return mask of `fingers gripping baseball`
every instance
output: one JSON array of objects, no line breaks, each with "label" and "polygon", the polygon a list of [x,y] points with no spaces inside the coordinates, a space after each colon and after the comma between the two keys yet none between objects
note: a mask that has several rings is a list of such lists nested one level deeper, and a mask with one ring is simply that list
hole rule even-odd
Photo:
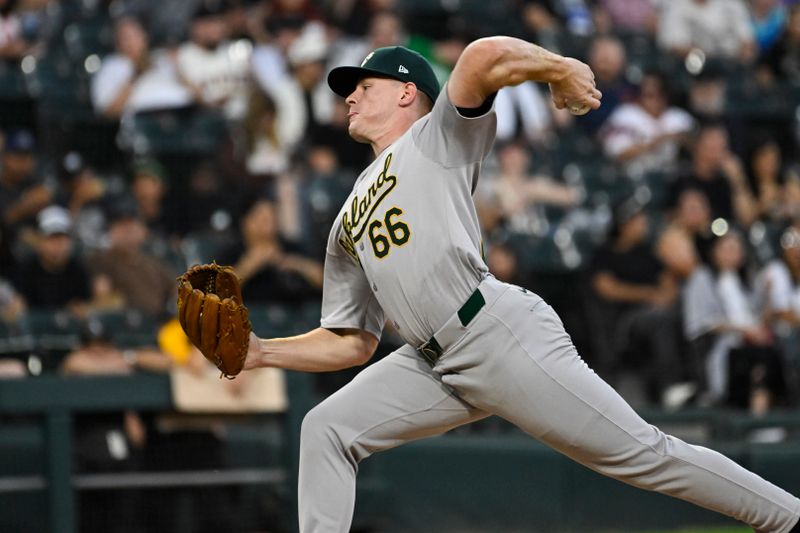
[{"label": "fingers gripping baseball", "polygon": [[551,94],[555,106],[559,109],[566,109],[576,115],[581,115],[600,107],[602,94],[595,86],[594,74],[587,65],[573,58],[566,58],[567,74],[559,81],[550,83]]}]

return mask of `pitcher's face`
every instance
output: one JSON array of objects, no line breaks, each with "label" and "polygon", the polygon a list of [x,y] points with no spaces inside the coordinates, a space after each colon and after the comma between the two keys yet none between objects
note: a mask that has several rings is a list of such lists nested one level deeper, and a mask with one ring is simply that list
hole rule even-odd
[{"label": "pitcher's face", "polygon": [[389,78],[371,77],[360,79],[353,92],[345,99],[349,109],[347,116],[349,122],[348,131],[351,137],[359,142],[368,143],[377,138],[385,131],[393,113],[399,109],[398,100],[402,97],[404,83]]}]

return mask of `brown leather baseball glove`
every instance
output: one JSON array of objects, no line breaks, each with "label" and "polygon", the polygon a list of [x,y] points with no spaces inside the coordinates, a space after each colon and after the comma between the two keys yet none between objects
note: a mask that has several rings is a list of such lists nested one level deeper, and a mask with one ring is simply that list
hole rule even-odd
[{"label": "brown leather baseball glove", "polygon": [[225,377],[232,378],[241,371],[247,356],[251,326],[248,316],[248,311],[243,302],[239,280],[232,267],[213,264],[195,265],[178,278],[178,313],[180,324],[190,340],[203,354],[206,358],[217,366]]}]

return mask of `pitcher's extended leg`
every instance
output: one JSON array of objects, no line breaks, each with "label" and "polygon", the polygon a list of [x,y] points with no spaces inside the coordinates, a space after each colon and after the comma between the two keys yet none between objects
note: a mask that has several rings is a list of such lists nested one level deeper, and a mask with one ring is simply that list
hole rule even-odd
[{"label": "pitcher's extended leg", "polygon": [[435,369],[470,404],[506,418],[533,436],[591,469],[641,488],[662,492],[730,516],[748,524],[759,532],[786,533],[794,526],[800,513],[800,500],[712,450],[688,444],[664,433],[642,420],[615,391],[597,376],[579,357],[555,312],[535,295],[510,289],[495,305],[477,318],[470,329],[470,339],[451,354],[446,354]]},{"label": "pitcher's extended leg", "polygon": [[363,371],[350,383],[332,395],[308,413],[302,424],[299,481],[299,504],[300,532],[305,533],[346,533],[350,530],[355,499],[355,480],[359,462],[375,452],[394,447],[409,441],[440,434],[465,423],[484,418],[487,414],[468,405],[454,396],[412,347],[406,345]]}]

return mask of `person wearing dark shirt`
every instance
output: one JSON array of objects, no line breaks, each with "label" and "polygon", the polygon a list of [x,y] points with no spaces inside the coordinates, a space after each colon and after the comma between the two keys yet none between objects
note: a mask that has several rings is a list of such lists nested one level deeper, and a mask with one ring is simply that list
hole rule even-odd
[{"label": "person wearing dark shirt", "polygon": [[167,239],[177,232],[179,222],[175,219],[179,216],[176,211],[167,208],[168,178],[165,168],[156,159],[144,159],[136,162],[133,167],[132,174],[131,192],[143,221],[147,225],[150,238]]},{"label": "person wearing dark shirt", "polygon": [[596,76],[596,85],[603,95],[603,106],[593,112],[576,118],[576,126],[587,135],[595,135],[603,125],[608,117],[622,104],[634,101],[636,96],[636,88],[625,79],[626,50],[620,40],[612,36],[604,35],[595,38],[589,51],[589,63]]},{"label": "person wearing dark shirt", "polygon": [[175,274],[162,259],[144,250],[148,237],[148,229],[136,205],[128,199],[122,199],[110,207],[107,215],[108,221],[108,248],[90,256],[87,262],[92,269],[94,297],[98,300],[121,301],[123,306],[139,310],[151,316],[157,316],[167,310],[169,303],[174,301],[176,289]]},{"label": "person wearing dark shirt", "polygon": [[[595,367],[599,374],[612,380],[618,378],[629,357],[650,354],[653,359],[642,374],[650,401],[660,401],[667,388],[683,379],[678,362],[678,322],[675,304],[677,295],[676,286],[660,261],[656,258],[647,241],[648,220],[641,203],[631,197],[615,207],[613,225],[608,242],[597,250],[590,266],[590,282],[593,295],[591,308],[599,325],[595,338]],[[642,367],[637,359],[633,365]]]},{"label": "person wearing dark shirt", "polygon": [[21,265],[15,279],[16,286],[30,308],[68,309],[79,314],[85,309],[91,296],[88,272],[73,254],[73,240],[70,234],[71,220],[67,210],[58,206],[49,206],[41,211],[38,217],[39,233],[36,249],[36,256]]},{"label": "person wearing dark shirt", "polygon": [[19,226],[33,221],[37,213],[51,202],[53,195],[52,190],[35,177],[36,161],[34,153],[36,144],[32,134],[26,130],[14,130],[7,133],[0,160],[0,212],[4,224],[15,233]]},{"label": "person wearing dark shirt", "polygon": [[218,263],[233,265],[242,283],[243,298],[249,303],[301,303],[305,300],[318,297],[322,286],[323,268],[321,263],[303,256],[297,247],[280,238],[274,204],[267,199],[257,199],[246,212],[241,222],[242,241],[220,254]]},{"label": "person wearing dark shirt", "polygon": [[711,207],[712,219],[721,218],[734,221],[743,227],[747,227],[755,221],[758,213],[758,207],[748,185],[747,178],[742,165],[738,158],[729,151],[727,132],[723,126],[712,124],[702,128],[695,142],[690,173],[681,177],[675,182],[671,196],[673,205],[684,190],[691,188],[696,189],[704,193]]}]

